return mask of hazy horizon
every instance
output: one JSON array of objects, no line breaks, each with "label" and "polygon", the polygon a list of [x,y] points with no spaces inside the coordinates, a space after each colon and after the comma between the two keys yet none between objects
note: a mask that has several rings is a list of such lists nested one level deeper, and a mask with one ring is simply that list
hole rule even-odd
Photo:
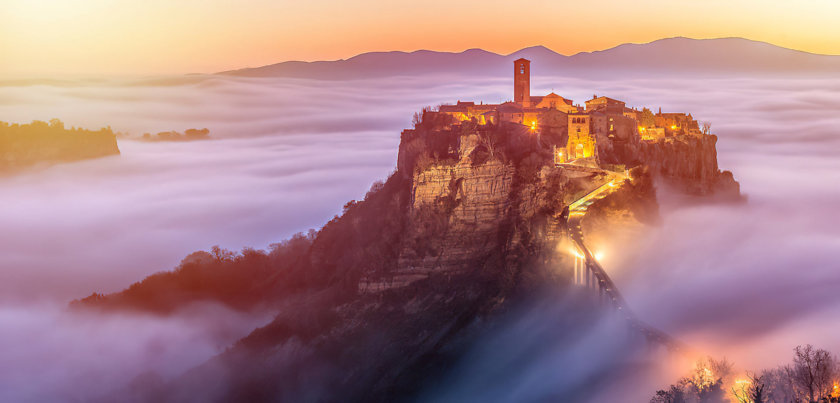
[{"label": "hazy horizon", "polygon": [[[502,55],[532,45],[543,45],[564,54],[606,49],[625,43],[644,43],[668,37],[713,38],[742,37],[818,54],[840,54],[840,30],[834,22],[840,9],[835,1],[815,0],[791,8],[787,3],[750,0],[735,3],[718,1],[676,4],[660,0],[646,0],[632,3],[610,0],[595,9],[584,3],[554,3],[540,0],[498,4],[491,8],[477,1],[379,4],[373,0],[347,4],[324,0],[290,4],[259,0],[246,7],[225,1],[171,3],[160,0],[143,2],[95,0],[71,5],[56,0],[34,3],[22,0],[12,0],[5,5],[10,16],[0,29],[0,52],[6,57],[0,73],[144,74],[214,72],[250,66],[262,66],[286,60],[336,60],[371,51],[432,49],[450,52],[479,47]],[[562,32],[588,32],[570,38]],[[303,41],[298,33],[308,32]],[[563,31],[555,33],[559,23]]]},{"label": "hazy horizon", "polygon": [[[840,50],[836,53],[822,53],[786,46],[771,42],[746,37],[732,36],[704,37],[695,37],[676,35],[635,42],[619,42],[606,47],[582,50],[570,53],[564,53],[541,43],[520,46],[508,51],[496,51],[476,46],[456,49],[420,48],[404,49],[371,49],[335,58],[307,59],[295,58],[274,60],[252,65],[231,65],[224,68],[199,71],[195,70],[157,72],[117,71],[106,73],[99,72],[35,71],[0,71],[0,84],[15,85],[37,82],[48,84],[56,84],[60,82],[68,86],[79,81],[120,80],[143,80],[180,79],[189,80],[197,77],[210,76],[231,71],[264,67],[291,62],[315,63],[320,62],[339,62],[348,60],[358,56],[372,54],[430,52],[449,54],[459,54],[472,50],[481,50],[501,56],[508,56],[533,49],[544,48],[561,56],[568,57],[606,52],[628,45],[647,45],[675,39],[685,39],[694,41],[743,40],[752,43],[769,45],[782,50],[799,52],[814,56],[840,56]],[[547,76],[553,76],[560,72],[542,73]]]}]

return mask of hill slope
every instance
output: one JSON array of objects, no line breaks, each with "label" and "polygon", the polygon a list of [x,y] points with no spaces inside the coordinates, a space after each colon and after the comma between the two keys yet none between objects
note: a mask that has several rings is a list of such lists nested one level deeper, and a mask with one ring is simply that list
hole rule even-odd
[{"label": "hill slope", "polygon": [[252,77],[287,77],[325,79],[345,79],[403,75],[434,74],[507,75],[513,60],[523,57],[533,60],[533,74],[551,74],[559,71],[571,75],[584,75],[608,72],[647,73],[840,73],[840,56],[815,54],[789,49],[766,43],[741,38],[697,39],[679,37],[663,39],[643,44],[624,44],[602,51],[584,52],[569,56],[560,54],[542,46],[529,47],[507,55],[502,55],[478,49],[471,49],[459,53],[422,50],[411,52],[374,52],[361,54],[348,59],[310,62],[290,61],[259,67],[222,72],[218,74]]}]

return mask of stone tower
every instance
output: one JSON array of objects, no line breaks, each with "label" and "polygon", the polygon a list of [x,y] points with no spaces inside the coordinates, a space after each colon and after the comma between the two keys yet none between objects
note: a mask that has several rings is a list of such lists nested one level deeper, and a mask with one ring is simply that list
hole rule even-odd
[{"label": "stone tower", "polygon": [[530,107],[530,61],[523,58],[521,58],[514,61],[514,102],[519,104],[524,107]]}]

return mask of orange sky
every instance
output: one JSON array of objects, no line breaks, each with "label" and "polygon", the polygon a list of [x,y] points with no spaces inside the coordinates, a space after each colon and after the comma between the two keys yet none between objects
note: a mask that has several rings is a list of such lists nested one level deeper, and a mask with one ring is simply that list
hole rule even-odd
[{"label": "orange sky", "polygon": [[769,1],[745,0],[636,0],[631,2],[604,0],[597,2],[556,0],[536,1],[485,0],[477,1],[429,0],[421,1],[227,0],[1,0],[0,19],[0,75],[141,74],[211,72],[242,67],[263,65],[288,60],[333,60],[369,51],[426,49],[456,51],[477,47],[504,54],[538,43],[564,54],[603,49],[627,42],[647,42],[664,37],[683,36],[702,38],[738,36],[817,53],[840,54],[840,0]]}]

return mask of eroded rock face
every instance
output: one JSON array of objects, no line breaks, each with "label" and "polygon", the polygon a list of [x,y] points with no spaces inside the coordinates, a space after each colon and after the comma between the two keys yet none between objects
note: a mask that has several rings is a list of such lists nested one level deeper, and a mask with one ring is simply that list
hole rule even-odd
[{"label": "eroded rock face", "polygon": [[[515,251],[525,248],[529,254],[538,255],[543,250],[551,250],[555,242],[562,238],[565,230],[560,213],[576,197],[600,185],[600,175],[590,172],[572,172],[546,164],[548,159],[535,153],[517,165],[511,161],[503,162],[504,155],[491,155],[479,164],[474,160],[476,148],[481,147],[481,141],[475,133],[460,136],[457,154],[450,164],[429,166],[421,170],[412,170],[410,209],[398,265],[386,279],[363,281],[361,288],[367,291],[378,291],[392,287],[401,287],[435,273],[463,273],[478,269],[481,265],[476,262],[496,262],[495,266],[506,266],[508,260],[515,260]],[[528,174],[524,175],[525,166],[541,159]]]},{"label": "eroded rock face", "polygon": [[430,270],[458,270],[473,254],[498,246],[499,224],[509,212],[512,202],[510,198],[515,168],[506,165],[497,160],[493,160],[475,167],[468,163],[460,162],[453,166],[432,167],[416,175],[413,180],[411,223],[408,227],[411,241],[402,252],[399,271],[414,272]]},{"label": "eroded rock face", "polygon": [[704,195],[710,195],[715,193],[731,197],[739,197],[740,193],[739,184],[735,181],[731,172],[727,171],[721,172],[718,166],[716,149],[717,135],[704,135],[702,136],[684,136],[661,139],[655,142],[643,142],[640,149],[641,161],[668,182],[691,194]]}]

